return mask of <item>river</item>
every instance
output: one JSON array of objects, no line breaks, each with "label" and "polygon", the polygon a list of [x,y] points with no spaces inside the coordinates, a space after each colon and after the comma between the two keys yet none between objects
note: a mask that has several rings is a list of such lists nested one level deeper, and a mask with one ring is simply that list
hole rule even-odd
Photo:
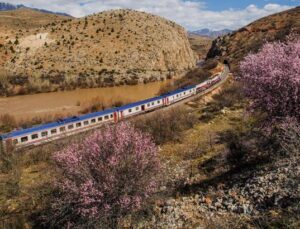
[{"label": "river", "polygon": [[158,94],[161,87],[172,81],[169,80],[145,84],[141,84],[130,86],[123,86],[104,88],[80,89],[72,91],[67,91],[46,93],[9,97],[0,97],[0,115],[7,114],[14,116],[17,121],[22,120],[31,119],[35,117],[42,117],[59,114],[60,115],[73,115],[77,114],[94,101],[103,101],[104,104],[110,104],[115,101],[122,101],[123,103],[127,103],[149,98]]}]

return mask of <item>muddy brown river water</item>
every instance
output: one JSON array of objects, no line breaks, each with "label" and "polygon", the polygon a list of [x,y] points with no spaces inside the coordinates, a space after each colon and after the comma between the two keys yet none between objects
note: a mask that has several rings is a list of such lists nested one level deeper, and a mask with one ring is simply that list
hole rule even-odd
[{"label": "muddy brown river water", "polygon": [[48,115],[53,115],[60,114],[65,115],[70,114],[74,115],[76,114],[87,106],[94,100],[99,100],[107,104],[116,101],[121,101],[126,103],[140,100],[152,97],[158,94],[161,87],[172,81],[170,80],[160,82],[156,82],[131,86],[123,86],[107,88],[79,89],[72,91],[56,92],[10,97],[0,97],[0,115],[7,114],[14,116],[16,120],[29,119],[36,117],[42,117]]}]

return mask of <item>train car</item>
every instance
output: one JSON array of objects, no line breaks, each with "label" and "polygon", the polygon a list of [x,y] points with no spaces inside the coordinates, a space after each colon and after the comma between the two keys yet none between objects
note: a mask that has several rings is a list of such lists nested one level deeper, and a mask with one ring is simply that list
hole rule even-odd
[{"label": "train car", "polygon": [[197,85],[196,84],[196,89],[197,93],[201,92],[207,89],[208,87],[209,89],[209,83],[210,82],[206,81],[202,83],[201,83]]},{"label": "train car", "polygon": [[164,98],[163,96],[159,96],[157,97],[156,97],[145,100],[140,101],[126,105],[122,106],[117,109],[118,111],[118,120],[121,120],[132,116],[137,115],[144,112],[148,112],[150,111],[158,108],[164,106]]},{"label": "train car", "polygon": [[214,77],[200,84],[196,85],[196,89],[197,93],[207,90],[208,88],[217,83],[220,81],[221,81],[222,77],[221,79],[221,75],[215,75]]},{"label": "train car", "polygon": [[220,75],[216,75],[213,79],[212,77],[210,84],[212,85],[217,83],[221,81],[221,76]]},{"label": "train car", "polygon": [[85,131],[88,129],[96,128],[106,122],[113,122],[116,109],[112,109],[103,111],[96,112],[85,115],[79,116],[81,117],[74,116],[70,118],[60,119],[55,122],[37,126],[31,128],[18,130],[12,132],[1,136],[3,144],[2,148],[6,148],[12,146],[17,147],[23,147],[31,145],[38,145],[45,142],[49,142],[53,140],[61,138]]},{"label": "train car", "polygon": [[180,101],[181,100],[185,99],[194,95],[197,93],[196,88],[196,86],[192,85],[194,86],[190,86],[183,88],[179,89],[169,93],[163,95],[165,98],[165,104],[169,105]]}]

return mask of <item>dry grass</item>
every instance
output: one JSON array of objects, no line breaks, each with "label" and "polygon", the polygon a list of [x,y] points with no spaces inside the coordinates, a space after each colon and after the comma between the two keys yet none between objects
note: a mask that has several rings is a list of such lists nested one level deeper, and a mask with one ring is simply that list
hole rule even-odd
[{"label": "dry grass", "polygon": [[93,112],[100,111],[110,108],[119,107],[132,102],[130,100],[124,101],[126,100],[122,99],[121,98],[108,101],[104,101],[101,97],[96,97],[94,98],[86,104],[83,104],[83,109],[78,113],[85,114]]},{"label": "dry grass", "polygon": [[133,123],[136,128],[140,129],[145,132],[149,133],[154,139],[157,144],[161,144],[165,143],[169,141],[181,141],[181,135],[183,131],[192,128],[197,121],[194,115],[183,108],[173,108],[168,110],[159,112],[147,117],[139,117],[134,119]]}]

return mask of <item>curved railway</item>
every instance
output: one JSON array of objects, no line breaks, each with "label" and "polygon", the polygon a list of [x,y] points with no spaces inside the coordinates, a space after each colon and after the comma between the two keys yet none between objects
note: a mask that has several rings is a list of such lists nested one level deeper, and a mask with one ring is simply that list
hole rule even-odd
[{"label": "curved railway", "polygon": [[155,97],[129,104],[117,108],[113,108],[80,116],[75,116],[64,119],[60,119],[55,122],[45,124],[26,129],[16,130],[6,134],[0,135],[0,150],[6,150],[10,148],[21,148],[29,146],[34,146],[49,142],[72,135],[96,128],[106,123],[116,123],[127,118],[174,105],[187,100],[187,99],[201,96],[215,89],[225,82],[228,77],[229,69],[225,64],[223,72],[199,84],[186,87]]}]

